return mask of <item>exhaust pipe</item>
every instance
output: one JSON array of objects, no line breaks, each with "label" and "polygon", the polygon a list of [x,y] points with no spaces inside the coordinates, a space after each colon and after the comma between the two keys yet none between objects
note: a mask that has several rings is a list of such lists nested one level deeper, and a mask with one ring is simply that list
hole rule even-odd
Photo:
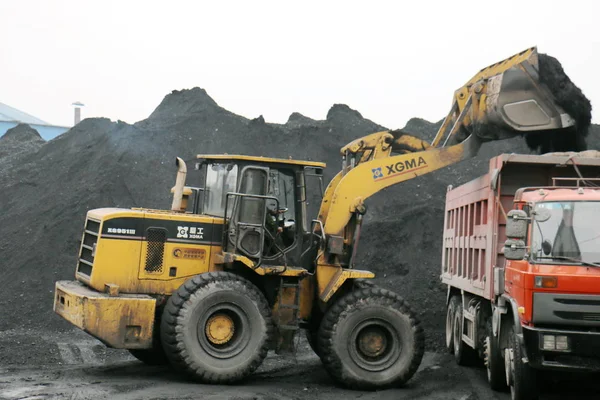
[{"label": "exhaust pipe", "polygon": [[181,158],[177,157],[176,160],[176,165],[178,169],[174,190],[173,199],[171,210],[174,211],[181,212],[181,210],[183,199],[183,195],[187,171],[186,163]]}]

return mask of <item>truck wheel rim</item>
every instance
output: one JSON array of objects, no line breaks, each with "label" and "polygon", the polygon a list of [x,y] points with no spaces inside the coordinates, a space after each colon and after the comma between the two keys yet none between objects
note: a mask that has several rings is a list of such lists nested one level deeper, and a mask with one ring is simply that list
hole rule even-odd
[{"label": "truck wheel rim", "polygon": [[237,305],[232,303],[223,303],[214,305],[204,312],[200,318],[197,325],[197,334],[198,342],[203,350],[210,355],[216,358],[225,359],[234,357],[244,350],[251,338],[251,334],[249,329],[250,323],[244,310]]},{"label": "truck wheel rim", "polygon": [[458,353],[457,349],[458,350],[462,342],[462,331],[461,320],[462,316],[457,312],[455,314],[453,331],[454,339],[453,337],[455,353]]},{"label": "truck wheel rim", "polygon": [[448,305],[446,321],[446,344],[449,348],[452,342],[453,334],[452,325],[453,319],[452,306]]},{"label": "truck wheel rim", "polygon": [[401,343],[398,332],[391,324],[386,321],[375,319],[369,319],[360,323],[353,329],[349,339],[348,345],[350,356],[356,365],[365,370],[373,372],[381,371],[387,369],[397,361],[401,354]]},{"label": "truck wheel rim", "polygon": [[486,336],[484,346],[485,346],[484,351],[484,362],[486,369],[488,382],[491,381],[491,365],[490,367],[491,359],[491,340],[490,336]]},{"label": "truck wheel rim", "polygon": [[512,390],[514,379],[514,359],[513,352],[512,348],[506,348],[505,351],[505,369],[507,385],[511,387],[511,391]]}]

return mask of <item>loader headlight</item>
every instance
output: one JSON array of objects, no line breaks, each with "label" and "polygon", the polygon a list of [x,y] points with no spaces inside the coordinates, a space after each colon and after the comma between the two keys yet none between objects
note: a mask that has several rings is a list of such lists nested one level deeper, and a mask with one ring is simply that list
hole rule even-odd
[{"label": "loader headlight", "polygon": [[558,335],[542,334],[542,349],[549,351],[571,351],[570,347],[569,338],[564,335]]}]

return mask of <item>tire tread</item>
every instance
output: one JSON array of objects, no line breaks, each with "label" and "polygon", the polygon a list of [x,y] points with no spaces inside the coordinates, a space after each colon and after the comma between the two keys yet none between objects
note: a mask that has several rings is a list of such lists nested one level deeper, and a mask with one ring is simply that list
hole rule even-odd
[{"label": "tire tread", "polygon": [[[361,285],[355,290],[340,298],[326,313],[321,324],[319,335],[319,346],[322,354],[321,359],[326,369],[334,379],[353,389],[380,389],[397,386],[406,383],[416,372],[421,362],[424,352],[424,333],[420,322],[410,308],[409,304],[401,297],[395,293],[370,284]],[[391,383],[378,384],[355,378],[344,373],[343,363],[339,356],[333,351],[335,333],[338,321],[354,309],[356,304],[365,300],[398,310],[409,317],[412,333],[415,339],[415,354],[408,368]]]},{"label": "tire tread", "polygon": [[[241,380],[251,374],[261,365],[268,353],[269,341],[273,334],[274,329],[270,310],[266,300],[258,288],[246,279],[232,273],[221,271],[217,272],[210,272],[198,275],[187,281],[170,297],[165,307],[161,325],[161,335],[165,352],[172,365],[178,370],[207,383],[217,384],[230,383]],[[182,312],[191,304],[187,303],[197,290],[215,282],[232,283],[230,282],[242,283],[247,290],[247,294],[254,303],[258,305],[261,314],[267,324],[267,338],[246,368],[237,370],[226,374],[219,374],[206,370],[195,362],[181,342],[178,337],[183,327],[179,324],[178,319]]]}]

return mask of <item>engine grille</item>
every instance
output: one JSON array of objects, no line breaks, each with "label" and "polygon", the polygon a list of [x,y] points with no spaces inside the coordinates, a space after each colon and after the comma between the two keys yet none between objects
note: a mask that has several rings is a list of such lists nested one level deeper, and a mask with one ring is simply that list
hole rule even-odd
[{"label": "engine grille", "polygon": [[148,272],[152,272],[161,273],[163,270],[164,250],[167,234],[166,229],[160,228],[149,228],[146,233],[147,243],[147,248],[145,270]]},{"label": "engine grille", "polygon": [[589,295],[554,293],[534,293],[533,310],[533,320],[534,324],[548,326],[579,326],[600,327],[600,295]]},{"label": "engine grille", "polygon": [[92,219],[87,219],[85,224],[83,237],[80,248],[79,258],[77,271],[82,274],[89,276],[91,276],[93,267],[96,244],[98,240],[100,228],[100,222]]},{"label": "engine grille", "polygon": [[600,313],[595,313],[575,312],[555,311],[555,315],[566,320],[576,320],[589,321],[600,322]]}]

